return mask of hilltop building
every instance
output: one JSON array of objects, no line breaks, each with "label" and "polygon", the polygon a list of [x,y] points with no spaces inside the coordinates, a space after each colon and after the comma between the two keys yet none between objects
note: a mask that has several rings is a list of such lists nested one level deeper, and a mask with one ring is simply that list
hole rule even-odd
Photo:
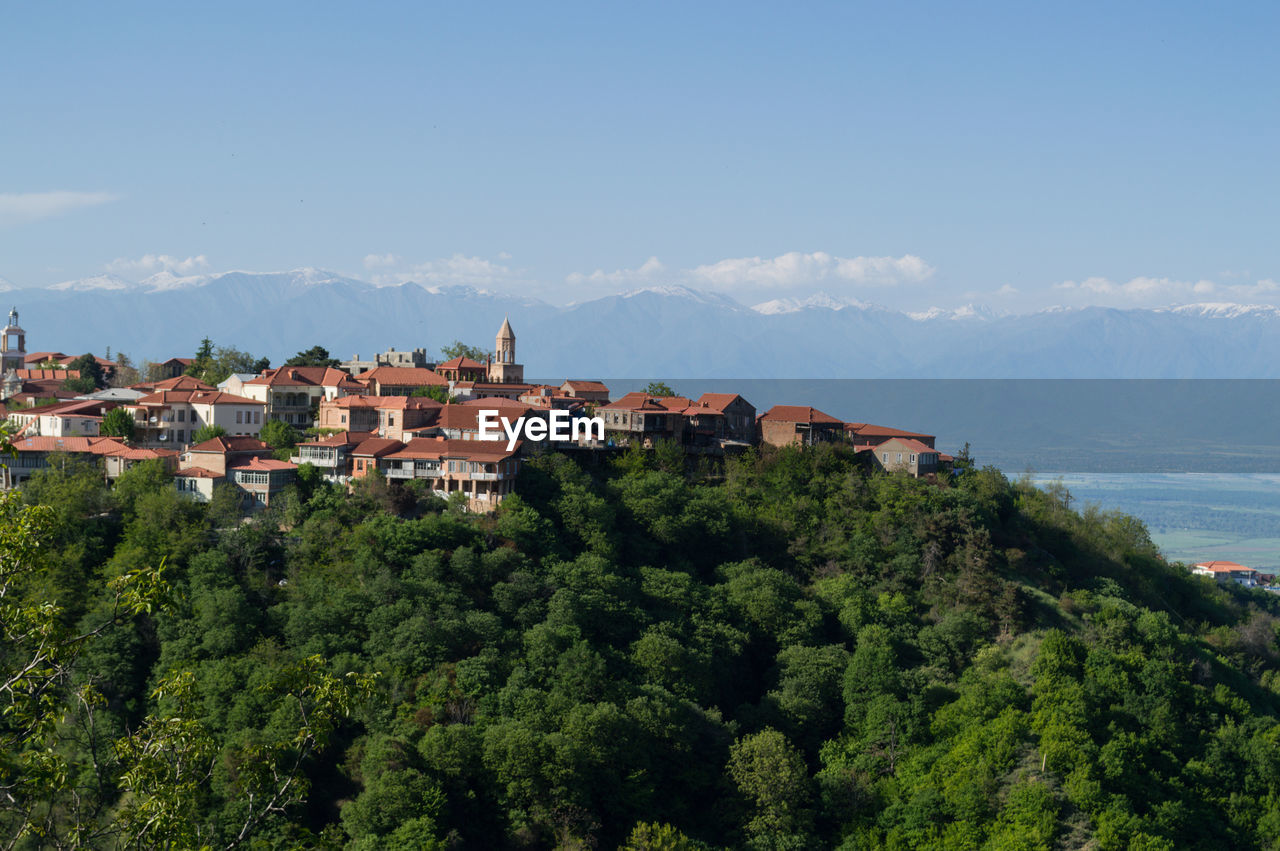
[{"label": "hilltop building", "polygon": [[393,347],[384,352],[373,356],[373,360],[362,360],[359,354],[354,354],[351,360],[340,363],[340,368],[346,371],[352,376],[358,376],[380,367],[413,368],[421,368],[430,369],[435,365],[429,362],[425,348],[418,348],[408,351],[399,351]]}]

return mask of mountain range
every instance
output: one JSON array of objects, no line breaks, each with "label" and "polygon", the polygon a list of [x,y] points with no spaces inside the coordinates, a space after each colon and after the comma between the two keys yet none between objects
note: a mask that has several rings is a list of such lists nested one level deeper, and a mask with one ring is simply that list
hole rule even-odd
[{"label": "mountain range", "polygon": [[191,355],[203,337],[278,361],[319,343],[336,357],[369,356],[388,347],[437,349],[456,339],[488,348],[505,314],[518,332],[518,354],[529,376],[748,378],[1280,378],[1280,308],[1260,305],[1196,304],[1162,309],[1064,308],[1000,317],[978,307],[910,313],[824,295],[745,306],[726,296],[673,285],[612,294],[565,306],[463,286],[377,285],[314,269],[272,273],[233,272],[183,277],[165,272],[138,282],[107,274],[33,290],[2,283],[3,297],[18,307],[30,350],[126,352],[136,361]]}]

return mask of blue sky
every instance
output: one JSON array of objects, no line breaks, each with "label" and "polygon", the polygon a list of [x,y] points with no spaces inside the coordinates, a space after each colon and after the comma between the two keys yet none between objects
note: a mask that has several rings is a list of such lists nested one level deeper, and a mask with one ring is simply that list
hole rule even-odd
[{"label": "blue sky", "polygon": [[378,282],[466,283],[563,302],[641,286],[676,283],[725,292],[747,303],[823,292],[908,309],[976,303],[1018,312],[1059,304],[1152,305],[1201,301],[1280,303],[1278,129],[1280,118],[1277,4],[909,4],[648,3],[642,4],[223,4],[196,10],[171,4],[6,4],[0,20],[0,276],[20,286],[41,286],[109,271],[134,280],[167,268],[178,273],[320,267]]}]

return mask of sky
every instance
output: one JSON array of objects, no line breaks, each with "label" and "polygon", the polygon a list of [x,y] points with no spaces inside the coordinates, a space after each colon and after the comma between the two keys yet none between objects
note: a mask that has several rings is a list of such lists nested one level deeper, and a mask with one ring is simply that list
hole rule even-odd
[{"label": "sky", "polygon": [[0,7],[0,278],[26,288],[111,272],[134,281],[165,270],[179,275],[317,267],[379,283],[465,284],[564,303],[641,287],[675,284],[725,293],[747,304],[823,293],[908,310],[976,304],[1015,314],[1060,305],[1164,306],[1198,301],[1280,304],[1280,53],[1280,4],[1128,3],[412,3],[6,4]]}]

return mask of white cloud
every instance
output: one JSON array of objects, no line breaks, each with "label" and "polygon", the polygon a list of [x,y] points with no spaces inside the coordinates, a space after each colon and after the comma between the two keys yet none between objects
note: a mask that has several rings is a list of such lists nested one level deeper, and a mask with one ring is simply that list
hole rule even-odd
[{"label": "white cloud", "polygon": [[381,286],[412,282],[430,285],[464,285],[482,287],[506,284],[519,281],[519,274],[508,266],[478,257],[467,256],[459,253],[450,257],[405,266],[397,255],[367,255],[364,261],[366,269],[378,269],[382,270],[371,276],[371,282]]},{"label": "white cloud", "polygon": [[102,204],[117,200],[118,196],[103,192],[51,191],[28,193],[0,193],[0,227],[9,226],[63,214],[79,209]]},{"label": "white cloud", "polygon": [[1209,279],[1181,280],[1164,277],[1139,276],[1123,282],[1116,282],[1104,277],[1092,277],[1079,281],[1067,281],[1054,285],[1055,289],[1078,295],[1089,303],[1155,307],[1202,301],[1209,298],[1238,300],[1254,300],[1261,299],[1273,301],[1280,295],[1280,284],[1269,278],[1252,283],[1222,284]]},{"label": "white cloud", "polygon": [[137,259],[117,258],[106,265],[106,270],[113,273],[128,275],[133,274],[149,275],[164,271],[172,272],[177,275],[189,275],[208,266],[207,258],[204,254],[180,258],[165,254],[147,254]]},{"label": "white cloud", "polygon": [[590,283],[599,284],[622,285],[649,282],[666,273],[666,268],[657,257],[651,257],[637,269],[621,269],[610,272],[598,269],[588,274],[578,273],[573,273],[567,276],[566,281],[571,284],[581,284]]},{"label": "white cloud", "polygon": [[908,255],[896,258],[887,256],[842,258],[823,252],[789,252],[774,258],[751,257],[727,259],[694,268],[689,274],[694,281],[716,289],[763,288],[794,288],[810,286],[819,282],[833,280],[868,286],[891,286],[925,281],[933,275],[935,270],[918,256]]},{"label": "white cloud", "polygon": [[392,253],[388,253],[384,255],[370,253],[363,258],[363,265],[366,270],[371,270],[381,268],[395,267],[400,264],[400,257]]}]

